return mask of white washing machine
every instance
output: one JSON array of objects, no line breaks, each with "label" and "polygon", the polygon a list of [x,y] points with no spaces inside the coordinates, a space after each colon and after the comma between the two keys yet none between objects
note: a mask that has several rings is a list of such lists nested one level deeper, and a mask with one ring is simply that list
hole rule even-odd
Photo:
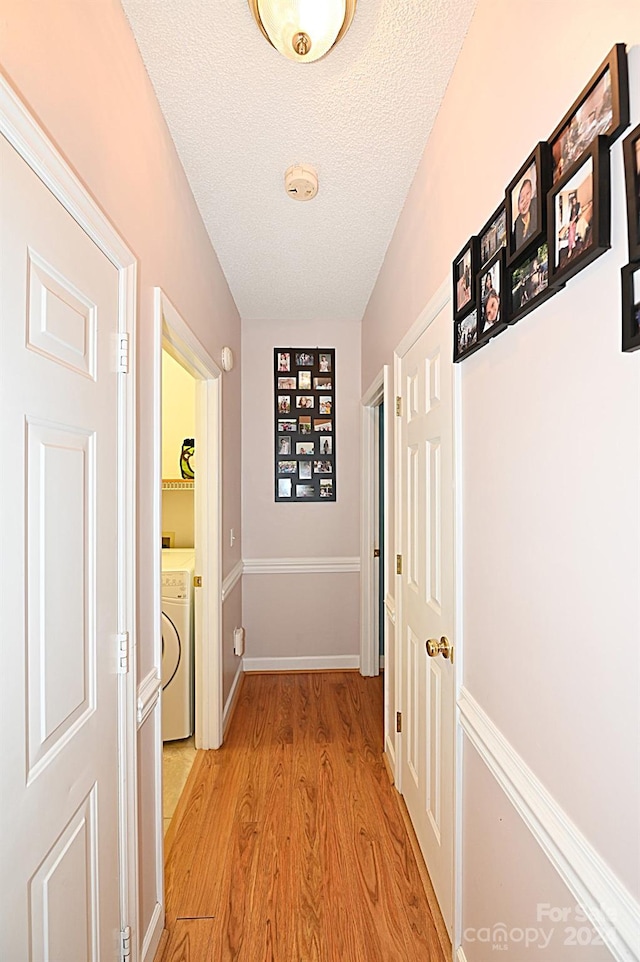
[{"label": "white washing machine", "polygon": [[195,562],[195,549],[163,549],[162,554],[162,731],[163,741],[187,738],[193,733],[193,581]]}]

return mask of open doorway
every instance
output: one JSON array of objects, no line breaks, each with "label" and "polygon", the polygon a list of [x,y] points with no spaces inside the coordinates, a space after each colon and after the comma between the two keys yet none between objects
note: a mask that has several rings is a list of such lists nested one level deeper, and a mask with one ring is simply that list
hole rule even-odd
[{"label": "open doorway", "polygon": [[156,290],[156,426],[155,469],[156,479],[155,528],[157,568],[155,575],[155,631],[157,664],[162,666],[163,701],[162,740],[167,747],[167,762],[163,767],[171,777],[165,787],[163,811],[165,832],[198,748],[218,748],[222,741],[221,601],[221,371],[160,288]]},{"label": "open doorway", "polygon": [[389,526],[389,460],[390,375],[389,368],[385,366],[362,398],[361,568],[361,631],[360,670],[363,675],[377,675],[384,668],[385,744],[390,731],[388,719],[389,705],[395,702],[388,685],[393,683],[393,632],[389,633],[388,590],[386,586],[390,583],[389,556],[390,531]]}]

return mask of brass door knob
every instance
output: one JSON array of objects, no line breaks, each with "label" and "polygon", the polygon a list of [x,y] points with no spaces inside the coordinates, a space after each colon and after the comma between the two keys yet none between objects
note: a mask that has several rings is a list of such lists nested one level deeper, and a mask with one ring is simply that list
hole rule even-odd
[{"label": "brass door knob", "polygon": [[426,649],[429,657],[436,657],[440,654],[447,659],[453,664],[454,656],[454,651],[453,647],[445,636],[442,636],[440,640],[432,639],[428,639],[426,643]]}]

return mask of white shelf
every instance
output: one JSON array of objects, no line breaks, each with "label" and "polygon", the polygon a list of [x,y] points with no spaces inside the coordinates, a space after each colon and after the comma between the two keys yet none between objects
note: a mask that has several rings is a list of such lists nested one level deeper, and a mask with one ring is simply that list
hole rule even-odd
[{"label": "white shelf", "polygon": [[178,479],[162,479],[162,490],[194,490],[194,480]]}]

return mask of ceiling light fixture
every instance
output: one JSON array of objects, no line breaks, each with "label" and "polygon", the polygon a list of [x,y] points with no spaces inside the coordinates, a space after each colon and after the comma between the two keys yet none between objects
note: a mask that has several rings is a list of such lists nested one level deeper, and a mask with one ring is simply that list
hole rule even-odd
[{"label": "ceiling light fixture", "polygon": [[263,35],[279,52],[289,59],[300,62],[312,62],[326,55],[341,39],[349,28],[355,11],[356,0],[248,0],[251,11]]}]

